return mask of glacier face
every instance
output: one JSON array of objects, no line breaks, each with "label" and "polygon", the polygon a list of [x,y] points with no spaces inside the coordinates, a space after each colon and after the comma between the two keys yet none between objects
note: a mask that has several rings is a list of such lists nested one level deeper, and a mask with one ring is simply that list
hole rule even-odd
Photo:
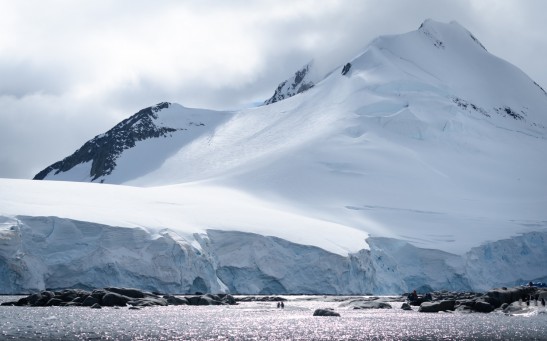
[{"label": "glacier face", "polygon": [[367,238],[371,250],[363,250],[344,256],[332,253],[318,247],[293,243],[280,238],[236,231],[209,230],[204,234],[195,234],[193,241],[165,228],[155,236],[140,228],[125,228],[52,217],[32,217],[20,216],[16,218],[2,218],[0,233],[0,286],[3,294],[25,293],[51,288],[124,286],[168,293],[223,292],[247,294],[397,294],[418,288],[424,290],[486,290],[490,285],[509,286],[544,275],[542,266],[547,254],[547,232],[533,232],[509,239],[490,243],[474,248],[462,256],[431,249],[418,248],[404,241],[378,237]]},{"label": "glacier face", "polygon": [[168,292],[221,291],[220,284],[210,280],[214,271],[210,262],[204,255],[187,243],[181,242],[180,237],[174,238],[167,230],[154,237],[142,229],[116,227],[53,217],[20,217],[16,220],[6,220],[3,226],[10,225],[1,231],[2,243],[0,264],[3,269],[0,286],[5,293],[12,293],[41,290],[45,288],[57,288],[74,287],[93,288],[111,286],[137,287],[149,290],[162,290]]},{"label": "glacier face", "polygon": [[[473,35],[457,23],[441,24],[428,19],[416,32],[377,38],[358,56],[324,76],[311,79],[309,64],[279,86],[268,105],[231,112],[200,110],[166,103],[146,109],[92,141],[105,141],[104,148],[79,148],[84,158],[67,159],[44,170],[39,179],[106,183],[100,184],[0,181],[0,215],[18,221],[2,232],[2,281],[8,291],[66,285],[130,285],[174,292],[217,290],[252,293],[398,293],[422,286],[437,289],[483,289],[547,276],[537,260],[545,260],[547,189],[547,94],[518,68],[490,54]],[[61,243],[63,234],[88,241],[88,251],[98,263],[88,268],[68,240]],[[110,148],[115,151],[101,173],[94,166]],[[25,244],[34,245],[41,252],[31,253]],[[48,248],[47,243],[55,242],[60,251]],[[88,230],[97,231],[92,238],[82,231]],[[65,232],[53,233],[52,225]],[[129,266],[142,258],[140,266]],[[79,279],[62,282],[64,277]]]}]

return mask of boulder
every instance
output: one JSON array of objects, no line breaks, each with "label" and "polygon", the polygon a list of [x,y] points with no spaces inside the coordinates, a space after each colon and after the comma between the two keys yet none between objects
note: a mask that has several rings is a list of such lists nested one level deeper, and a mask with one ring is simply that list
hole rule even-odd
[{"label": "boulder", "polygon": [[147,306],[167,306],[168,304],[167,300],[163,298],[150,297],[147,297],[143,298],[139,298],[130,300],[126,303],[132,306],[146,307]]},{"label": "boulder", "polygon": [[122,295],[127,297],[134,298],[143,298],[148,295],[150,295],[157,296],[150,293],[145,293],[137,289],[131,288],[124,288],[110,287],[106,287],[108,288],[104,288],[104,290]]},{"label": "boulder", "polygon": [[83,306],[88,306],[90,307],[94,305],[95,304],[99,303],[99,300],[91,295],[89,296],[83,300],[82,305]]},{"label": "boulder", "polygon": [[39,294],[41,294],[42,298],[47,298],[48,300],[55,297],[55,293],[53,291],[49,291],[45,290],[47,291],[43,291]]},{"label": "boulder", "polygon": [[92,305],[91,308],[94,309],[101,309],[102,307],[100,304],[96,303]]},{"label": "boulder", "polygon": [[445,301],[425,302],[424,302],[420,305],[419,312],[431,312],[450,311],[454,311],[455,307],[455,301],[451,300],[443,300]]},{"label": "boulder", "polygon": [[132,299],[128,297],[123,295],[111,292],[108,292],[103,296],[101,302],[103,307],[104,306],[124,306]]},{"label": "boulder", "polygon": [[211,294],[204,294],[206,295],[196,296],[190,296],[186,297],[187,300],[189,305],[224,305],[229,304],[224,301],[217,295]]},{"label": "boulder", "polygon": [[57,306],[62,305],[60,304],[64,302],[60,299],[56,298],[50,298],[46,304],[46,306]]},{"label": "boulder", "polygon": [[94,289],[90,295],[95,298],[99,300],[100,303],[102,301],[102,297],[108,293],[106,290],[102,289]]},{"label": "boulder", "polygon": [[201,298],[201,296],[188,296],[184,298],[188,301],[189,306],[190,305],[198,305]]},{"label": "boulder", "polygon": [[184,297],[181,298],[169,295],[165,295],[163,298],[167,300],[168,305],[187,305],[189,304],[188,300]]},{"label": "boulder", "polygon": [[313,316],[335,316],[340,317],[340,314],[336,312],[332,309],[326,308],[328,309],[316,309],[313,314]]},{"label": "boulder", "polygon": [[253,302],[257,301],[264,302],[273,302],[288,301],[285,298],[277,296],[247,296],[243,297],[233,298],[238,302]]},{"label": "boulder", "polygon": [[223,303],[218,296],[206,294],[199,297],[198,304],[196,305],[223,305]]},{"label": "boulder", "polygon": [[405,303],[402,304],[401,309],[406,310],[412,310],[411,306],[409,304],[405,302]]},{"label": "boulder", "polygon": [[479,300],[477,301],[476,301],[473,307],[473,310],[477,312],[481,312],[486,313],[492,312],[495,308],[489,303],[484,301]]},{"label": "boulder", "polygon": [[353,309],[390,309],[393,307],[389,304],[384,302],[371,301],[373,302],[362,302],[353,305]]},{"label": "boulder", "polygon": [[75,298],[70,302],[76,303],[80,303],[84,302],[84,300],[89,296],[79,296]]},{"label": "boulder", "polygon": [[35,293],[37,294],[33,294],[29,296],[28,297],[28,304],[33,305],[42,297],[41,294],[39,294]]},{"label": "boulder", "polygon": [[218,296],[224,304],[231,305],[236,305],[237,303],[235,299],[232,295],[228,294],[218,294]]},{"label": "boulder", "polygon": [[41,306],[46,306],[47,302],[54,296],[50,297],[49,296],[49,295],[44,296],[40,294],[41,295],[39,299],[35,301],[35,303],[31,305],[36,307]]},{"label": "boulder", "polygon": [[463,299],[465,300],[460,300],[456,301],[456,306],[463,306],[471,308],[475,305],[476,300],[470,299]]},{"label": "boulder", "polygon": [[18,300],[16,305],[19,306],[23,306],[28,305],[29,301],[28,303],[28,297],[23,297]]},{"label": "boulder", "polygon": [[18,302],[16,301],[11,301],[7,302],[4,302],[0,304],[0,306],[17,306],[18,304]]},{"label": "boulder", "polygon": [[468,306],[462,305],[460,305],[455,308],[456,313],[457,312],[464,313],[470,313],[474,312],[472,308]]},{"label": "boulder", "polygon": [[493,289],[487,292],[484,300],[486,301],[496,308],[500,307],[504,302],[509,304],[516,301],[520,299],[525,299],[536,292],[537,289],[534,287],[520,286],[522,287],[506,288],[499,288]]}]

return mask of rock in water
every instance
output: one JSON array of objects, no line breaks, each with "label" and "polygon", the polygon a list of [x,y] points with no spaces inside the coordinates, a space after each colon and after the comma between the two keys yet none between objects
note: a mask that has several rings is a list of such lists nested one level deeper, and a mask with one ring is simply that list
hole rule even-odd
[{"label": "rock in water", "polygon": [[327,309],[316,309],[313,314],[313,316],[340,316],[340,314],[331,309]]},{"label": "rock in water", "polygon": [[406,310],[412,310],[411,306],[409,304],[405,302],[405,303],[402,304],[401,309]]},{"label": "rock in water", "polygon": [[492,312],[495,309],[490,303],[482,301],[476,301],[473,307],[473,310],[477,312],[481,312],[486,313]]},{"label": "rock in water", "polygon": [[425,302],[420,305],[419,312],[431,312],[450,311],[454,311],[455,307],[455,301],[451,300],[444,300],[446,301],[429,302]]}]

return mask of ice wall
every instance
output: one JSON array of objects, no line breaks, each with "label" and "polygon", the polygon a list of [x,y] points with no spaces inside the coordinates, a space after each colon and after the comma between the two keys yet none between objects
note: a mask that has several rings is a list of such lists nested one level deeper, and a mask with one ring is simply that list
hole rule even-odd
[{"label": "ice wall", "polygon": [[423,290],[484,290],[496,286],[511,285],[547,276],[544,263],[547,258],[547,231],[527,233],[510,239],[484,244],[460,256],[437,250],[419,248],[401,240],[375,237],[367,239],[371,250],[362,250],[345,257],[314,246],[296,244],[279,238],[235,231],[208,230],[206,235],[196,234],[189,240],[167,229],[152,235],[144,229],[117,227],[54,217],[38,217],[20,216],[16,218],[0,217],[0,294],[25,293],[49,288],[122,286],[169,293],[224,292],[252,294],[397,294],[419,288]]}]

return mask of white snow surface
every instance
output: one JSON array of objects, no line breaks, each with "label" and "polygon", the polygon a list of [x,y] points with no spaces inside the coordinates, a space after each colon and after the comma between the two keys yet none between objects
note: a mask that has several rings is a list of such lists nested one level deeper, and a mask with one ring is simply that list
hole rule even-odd
[{"label": "white snow surface", "polygon": [[[333,278],[322,290],[332,292],[398,292],[431,282],[433,287],[478,288],[547,276],[537,259],[547,260],[547,94],[518,68],[492,55],[468,31],[455,22],[446,24],[428,20],[417,30],[406,34],[376,38],[352,63],[348,74],[341,75],[342,66],[305,92],[269,105],[233,112],[203,112],[174,105],[159,112],[158,122],[170,127],[202,120],[208,122],[189,133],[166,138],[144,140],[122,154],[113,173],[103,179],[106,184],[42,181],[0,180],[0,213],[11,227],[20,216],[51,216],[118,227],[138,227],[157,237],[166,229],[200,251],[210,243],[217,288],[253,292],[268,288],[304,290],[297,279],[282,283],[287,274],[264,261],[265,255],[237,255],[237,251],[220,242],[221,231],[276,237],[294,244],[316,247],[349,260],[348,269],[360,269],[353,282],[343,289]],[[527,256],[492,263],[490,250],[513,243],[515,249],[534,248]],[[261,285],[234,279],[251,275],[237,271],[255,267],[272,270],[268,275],[277,280]],[[81,179],[84,165],[48,178],[52,180]],[[274,250],[285,250],[276,240],[245,237],[251,244],[268,245]],[[423,259],[428,265],[412,263],[408,259]],[[364,279],[371,282],[366,287],[356,283]],[[515,274],[507,273],[510,267],[520,267]],[[240,265],[244,257],[253,264]],[[364,241],[371,236],[372,248]],[[305,271],[294,264],[293,271]],[[504,270],[504,279],[495,272]],[[229,239],[237,244],[233,233]]]},{"label": "white snow surface", "polygon": [[275,206],[237,190],[226,188],[195,184],[185,184],[157,187],[143,188],[128,186],[67,182],[0,179],[0,215],[12,217],[19,216],[51,216],[120,227],[135,227],[142,228],[153,236],[167,228],[185,239],[192,241],[194,234],[205,234],[207,229],[247,232],[276,237],[300,244],[315,246],[336,254],[344,255],[367,248],[365,240],[368,236],[364,231],[292,212],[290,207]]}]

